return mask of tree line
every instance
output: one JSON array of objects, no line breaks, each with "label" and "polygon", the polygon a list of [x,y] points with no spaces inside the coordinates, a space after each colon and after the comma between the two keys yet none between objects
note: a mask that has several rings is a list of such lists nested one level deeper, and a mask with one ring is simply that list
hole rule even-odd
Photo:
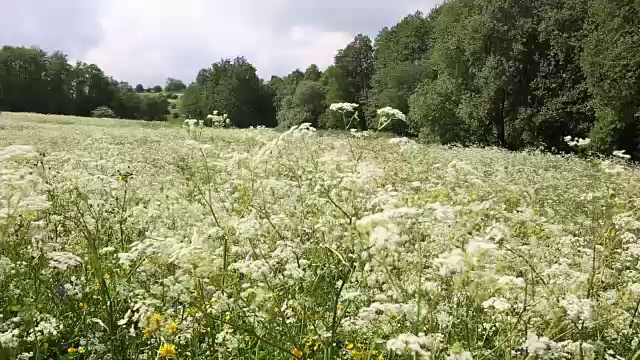
[{"label": "tree line", "polygon": [[414,135],[431,142],[488,145],[514,149],[542,147],[548,150],[569,151],[569,145],[563,140],[567,136],[590,138],[592,149],[610,154],[614,150],[624,150],[638,158],[640,141],[640,3],[635,0],[448,0],[425,15],[419,12],[407,16],[393,27],[381,29],[374,41],[360,34],[335,56],[334,63],[323,71],[311,64],[304,72],[298,69],[283,77],[274,76],[267,82],[260,81],[246,59],[224,60],[200,71],[196,81],[187,88],[183,101],[186,116],[202,117],[213,110],[226,111],[236,127],[256,124],[289,126],[305,122],[321,128],[340,127],[328,106],[335,102],[359,103],[359,127],[365,128],[375,121],[376,108],[391,106],[407,114],[407,123],[395,123],[394,131]]},{"label": "tree line", "polygon": [[[71,64],[66,54],[56,51],[50,54],[36,47],[20,47],[4,46],[0,51],[0,111],[30,112],[84,116],[91,116],[95,114],[105,117],[151,120],[165,120],[168,112],[168,98],[162,94],[142,96],[126,82],[119,82],[108,76],[96,65],[82,62]],[[159,89],[148,89],[156,92],[163,91]]]}]

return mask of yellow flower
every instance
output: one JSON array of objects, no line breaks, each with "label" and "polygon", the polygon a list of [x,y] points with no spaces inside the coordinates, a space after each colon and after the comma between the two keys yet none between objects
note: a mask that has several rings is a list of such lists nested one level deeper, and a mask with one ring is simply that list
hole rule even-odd
[{"label": "yellow flower", "polygon": [[79,304],[79,308],[82,310],[86,310],[88,307],[88,305],[82,302]]},{"label": "yellow flower", "polygon": [[381,355],[380,355],[377,360],[384,360],[384,357]]},{"label": "yellow flower", "polygon": [[228,312],[225,316],[225,320],[227,321],[230,320],[231,317],[229,313]]},{"label": "yellow flower", "polygon": [[69,347],[67,351],[69,352],[67,353],[73,353],[77,350],[75,348],[71,347]]},{"label": "yellow flower", "polygon": [[84,353],[85,351],[86,350],[82,347],[80,347],[77,349],[78,353]]},{"label": "yellow flower", "polygon": [[302,351],[297,348],[294,348],[292,351],[293,356],[297,359],[300,359],[302,357],[303,353]]},{"label": "yellow flower", "polygon": [[343,309],[343,306],[340,304],[337,305],[337,310],[340,311],[344,310]]},{"label": "yellow flower", "polygon": [[171,321],[167,326],[167,330],[170,334],[174,334],[177,330],[178,326],[177,325],[174,321]]},{"label": "yellow flower", "polygon": [[147,328],[144,329],[143,332],[144,337],[151,337],[153,335],[153,331],[152,329],[147,327]]},{"label": "yellow flower", "polygon": [[48,343],[44,343],[43,346],[44,349],[47,349],[49,345]]},{"label": "yellow flower", "polygon": [[174,358],[176,354],[176,348],[174,344],[169,344],[165,343],[160,347],[159,352],[159,356],[163,358]]},{"label": "yellow flower", "polygon": [[352,343],[350,343],[346,345],[346,349],[350,350],[354,348],[354,344]]},{"label": "yellow flower", "polygon": [[111,277],[111,275],[109,274],[105,274],[104,277],[106,279],[110,279]]},{"label": "yellow flower", "polygon": [[154,313],[153,315],[152,313],[150,320],[150,324],[155,327],[159,327],[162,321],[162,317],[160,314]]}]

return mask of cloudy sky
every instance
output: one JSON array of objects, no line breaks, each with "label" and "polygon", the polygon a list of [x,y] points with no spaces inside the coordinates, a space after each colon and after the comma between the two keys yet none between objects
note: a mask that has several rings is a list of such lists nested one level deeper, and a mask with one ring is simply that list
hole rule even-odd
[{"label": "cloudy sky", "polygon": [[268,78],[273,74],[283,75],[296,68],[304,69],[309,63],[317,63],[322,69],[330,64],[337,49],[344,47],[358,32],[374,36],[382,26],[391,26],[404,16],[417,10],[428,12],[439,0],[154,0],[0,0],[0,45],[38,45],[48,51],[59,49],[70,55],[71,59],[96,63],[108,74],[120,80],[148,85],[163,83],[167,76],[177,77],[189,83],[199,70],[224,57],[244,56],[257,67],[260,77]]}]

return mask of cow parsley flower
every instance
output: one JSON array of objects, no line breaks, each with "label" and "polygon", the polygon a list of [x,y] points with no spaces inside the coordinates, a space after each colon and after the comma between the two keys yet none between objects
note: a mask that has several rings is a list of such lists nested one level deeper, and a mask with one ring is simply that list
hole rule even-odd
[{"label": "cow parsley flower", "polygon": [[438,256],[438,258],[433,261],[434,265],[438,268],[440,275],[447,277],[452,276],[459,274],[463,272],[465,267],[465,260],[464,253],[459,249],[452,250],[454,251],[444,253]]},{"label": "cow parsley flower", "polygon": [[430,359],[431,353],[422,348],[427,345],[427,338],[422,333],[417,336],[412,334],[403,333],[394,338],[387,341],[386,347],[388,350],[398,354],[411,354],[421,359]]},{"label": "cow parsley flower", "polygon": [[617,151],[613,151],[613,155],[619,157],[623,159],[629,159],[632,157],[629,155],[624,153],[627,151],[623,150],[615,150]]},{"label": "cow parsley flower", "polygon": [[530,354],[541,357],[551,351],[555,350],[558,344],[551,340],[547,337],[539,337],[536,333],[530,332],[527,336],[526,340],[522,346]]},{"label": "cow parsley flower", "polygon": [[629,284],[629,289],[633,294],[637,296],[640,295],[640,283],[634,283],[630,285]]},{"label": "cow parsley flower", "polygon": [[50,258],[49,265],[50,267],[57,268],[61,270],[67,270],[68,268],[72,268],[81,265],[83,262],[81,258],[71,253],[67,252],[52,252],[48,254],[49,260]]},{"label": "cow parsley flower", "polygon": [[565,297],[565,299],[560,301],[560,305],[566,310],[567,316],[570,320],[575,321],[587,321],[591,319],[592,313],[592,305],[591,300],[587,299],[579,299],[576,295],[570,294]]},{"label": "cow parsley flower", "polygon": [[580,147],[588,145],[592,142],[589,138],[582,139],[580,138],[573,138],[570,136],[566,136],[565,135],[564,140],[569,146],[575,147],[576,146]]},{"label": "cow parsley flower", "polygon": [[10,348],[8,349],[14,348],[18,346],[20,340],[19,337],[20,332],[19,329],[10,329],[4,332],[0,332],[0,345],[4,348]]},{"label": "cow parsley flower", "polygon": [[353,103],[349,103],[343,102],[345,103],[333,103],[329,106],[331,111],[342,112],[351,112],[355,111],[356,108],[359,107],[359,104]]},{"label": "cow parsley flower", "polygon": [[498,311],[502,311],[507,310],[511,308],[511,304],[505,299],[500,297],[492,297],[482,303],[483,308],[488,309],[494,309]]},{"label": "cow parsley flower", "polygon": [[473,360],[473,357],[471,353],[467,351],[463,351],[461,352],[451,353],[447,356],[446,360]]}]

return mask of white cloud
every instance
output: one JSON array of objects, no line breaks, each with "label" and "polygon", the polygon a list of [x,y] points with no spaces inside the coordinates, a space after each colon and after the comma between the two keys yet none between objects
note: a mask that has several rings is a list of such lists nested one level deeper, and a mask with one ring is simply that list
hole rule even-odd
[{"label": "white cloud", "polygon": [[353,35],[345,32],[322,30],[316,27],[304,26],[293,26],[282,30],[273,24],[274,18],[269,18],[269,8],[262,5],[253,6],[248,2],[225,2],[201,0],[113,0],[101,11],[100,22],[104,36],[103,41],[85,55],[86,61],[97,63],[107,73],[119,79],[125,79],[133,83],[141,82],[148,85],[159,82],[166,76],[172,76],[192,80],[200,68],[208,67],[212,63],[224,57],[245,56],[259,71],[260,76],[267,78],[272,74],[287,72],[297,67],[304,68],[313,62],[322,67],[330,65],[337,49],[343,47],[352,39]]},{"label": "white cloud", "polygon": [[3,18],[0,22],[0,43],[27,46],[37,44],[49,51],[59,49],[69,54],[70,58],[96,63],[108,74],[120,80],[148,85],[160,84],[169,76],[191,81],[200,70],[223,58],[245,56],[258,70],[259,75],[266,78],[273,74],[283,75],[297,68],[303,69],[313,62],[323,68],[330,64],[337,50],[343,47],[359,32],[374,37],[381,27],[393,25],[404,16],[418,9],[427,10],[440,1],[434,0],[243,0],[224,1],[220,0],[56,0],[54,6],[39,0],[0,0]]}]

